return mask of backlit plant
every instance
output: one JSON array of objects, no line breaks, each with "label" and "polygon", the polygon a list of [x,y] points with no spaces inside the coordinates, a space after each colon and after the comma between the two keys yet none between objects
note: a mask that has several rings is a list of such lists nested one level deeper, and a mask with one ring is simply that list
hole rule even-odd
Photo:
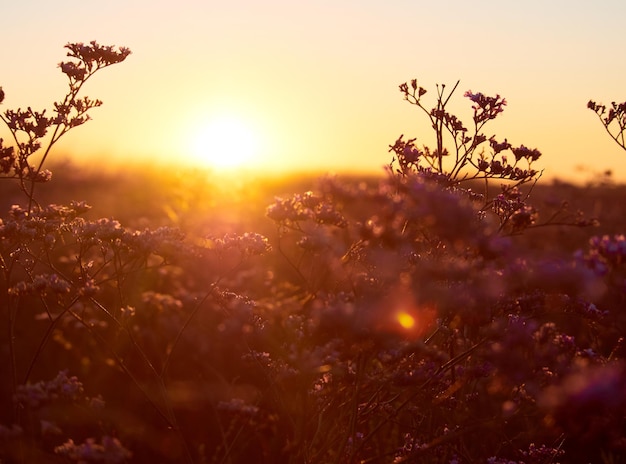
[{"label": "backlit plant", "polygon": [[[558,223],[585,226],[594,223],[568,211],[568,205],[562,204],[551,213],[547,220],[539,221],[538,211],[527,201],[533,188],[542,173],[533,167],[542,154],[539,150],[522,145],[515,147],[506,138],[500,142],[495,135],[487,136],[484,127],[502,113],[507,103],[505,99],[499,95],[492,97],[479,92],[466,91],[463,95],[472,102],[472,123],[466,124],[459,118],[448,111],[447,107],[458,86],[459,80],[447,94],[445,85],[437,86],[435,107],[428,108],[423,100],[428,91],[417,84],[417,79],[413,79],[408,83],[402,83],[399,88],[405,100],[419,108],[426,116],[435,135],[436,147],[431,149],[427,145],[420,148],[416,145],[416,138],[405,140],[402,134],[389,149],[394,155],[389,169],[400,176],[416,173],[435,180],[445,188],[457,188],[463,185],[471,198],[481,204],[480,211],[494,213],[498,217],[500,230],[509,234],[517,234],[529,228]],[[476,192],[477,182],[483,182],[482,195]],[[491,185],[495,180],[501,183],[496,191]],[[520,187],[530,183],[530,187],[525,193]]]},{"label": "backlit plant", "polygon": [[[504,179],[515,181],[517,185],[534,180],[539,173],[532,168],[533,163],[542,156],[538,149],[530,149],[522,145],[514,147],[505,139],[501,143],[493,136],[488,137],[484,132],[485,125],[490,121],[495,120],[507,104],[506,100],[499,95],[490,97],[480,92],[467,91],[464,95],[473,103],[472,107],[473,111],[472,123],[468,129],[458,117],[448,111],[446,107],[458,86],[459,82],[446,94],[446,85],[437,86],[436,105],[430,109],[424,105],[423,97],[428,92],[413,79],[408,83],[400,84],[400,90],[405,100],[421,109],[427,116],[436,136],[436,148],[432,149],[425,146],[421,149],[416,146],[414,138],[404,141],[402,135],[389,150],[394,152],[401,174],[411,170],[422,172],[434,172],[456,182],[479,179]],[[448,139],[452,145],[448,149]]]},{"label": "backlit plant", "polygon": [[626,102],[620,103],[612,102],[607,113],[607,106],[590,100],[587,105],[589,109],[595,112],[608,134],[622,149],[626,150],[626,143],[625,139],[626,127]]},{"label": "backlit plant", "polygon": [[[59,65],[69,80],[68,94],[49,115],[29,109],[4,112],[1,117],[13,140],[13,146],[1,145],[0,161],[3,177],[15,180],[23,202],[10,207],[0,223],[0,349],[6,361],[0,384],[0,459],[7,462],[322,463],[477,463],[615,462],[626,450],[626,370],[624,366],[624,236],[594,237],[576,253],[541,253],[521,244],[516,235],[542,225],[562,223],[556,215],[541,223],[522,186],[536,184],[538,151],[485,136],[485,125],[502,113],[505,99],[467,91],[474,112],[469,128],[446,109],[452,93],[440,86],[434,108],[423,107],[424,89],[414,80],[399,87],[405,98],[425,112],[436,136],[436,148],[418,148],[414,139],[399,138],[391,148],[395,158],[386,177],[352,181],[331,177],[320,179],[314,190],[275,199],[255,225],[266,234],[224,227],[218,220],[193,222],[189,208],[180,229],[151,224],[148,218],[128,219],[136,228],[112,218],[91,218],[97,210],[78,200],[65,205],[45,204],[45,191],[34,187],[52,176],[45,170],[52,146],[69,130],[87,121],[89,111],[102,103],[78,95],[83,85],[96,71],[125,60],[130,51],[91,43],[67,45],[72,61]],[[472,180],[486,186],[482,194],[474,193]],[[488,182],[504,184],[494,192]],[[175,210],[159,205],[170,217]]]}]

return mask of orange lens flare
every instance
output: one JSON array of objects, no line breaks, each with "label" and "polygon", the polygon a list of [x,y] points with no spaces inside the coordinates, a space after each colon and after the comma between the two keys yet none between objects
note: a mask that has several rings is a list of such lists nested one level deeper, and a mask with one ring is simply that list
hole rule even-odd
[{"label": "orange lens flare", "polygon": [[414,328],[416,322],[415,318],[406,312],[399,312],[396,317],[398,322],[403,328],[408,330]]}]

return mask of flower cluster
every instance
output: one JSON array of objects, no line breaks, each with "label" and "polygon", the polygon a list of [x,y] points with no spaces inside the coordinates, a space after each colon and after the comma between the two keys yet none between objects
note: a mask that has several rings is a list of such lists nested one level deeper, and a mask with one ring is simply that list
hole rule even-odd
[{"label": "flower cluster", "polygon": [[538,447],[535,443],[531,443],[527,450],[522,450],[521,453],[524,458],[530,462],[535,462],[540,463],[552,461],[556,458],[561,457],[565,454],[563,450],[559,447],[550,447],[543,444]]},{"label": "flower cluster", "polygon": [[18,404],[32,408],[38,408],[46,403],[60,399],[75,401],[83,397],[83,384],[74,376],[69,377],[66,371],[60,371],[56,377],[50,381],[41,381],[33,384],[19,385],[14,396],[14,401]]},{"label": "flower cluster", "polygon": [[20,131],[27,133],[32,139],[41,138],[45,136],[53,120],[54,119],[45,117],[45,110],[41,112],[34,111],[29,106],[26,111],[20,110],[9,110],[5,111],[4,115],[7,127],[14,133]]},{"label": "flower cluster", "polygon": [[[580,250],[577,253],[578,258],[596,275],[602,278],[610,294],[615,298],[622,298],[626,293],[626,237],[622,234],[617,234],[613,235],[593,236],[589,239],[588,249],[586,251]],[[626,322],[619,305],[617,305],[612,313],[613,323],[620,326]],[[603,305],[615,306],[614,302],[610,300],[608,301],[603,301]]]},{"label": "flower cluster", "polygon": [[67,75],[70,80],[71,85],[76,86],[83,82],[91,75],[99,69],[124,61],[131,53],[130,49],[121,46],[117,51],[114,46],[103,46],[92,40],[89,44],[79,43],[69,43],[64,47],[69,50],[67,54],[68,57],[74,58],[79,61],[60,62],[59,66],[63,73]]},{"label": "flower cluster", "polygon": [[621,453],[626,452],[626,443],[620,428],[623,424],[623,418],[626,413],[626,399],[623,393],[626,386],[626,371],[622,362],[611,362],[601,366],[584,365],[557,384],[546,389],[539,398],[539,406],[547,412],[548,420],[553,421],[582,447],[590,447],[605,446]]},{"label": "flower cluster", "polygon": [[159,312],[163,312],[180,311],[183,306],[182,302],[170,295],[158,293],[153,291],[148,291],[143,293],[142,298],[142,302],[147,306]]},{"label": "flower cluster", "polygon": [[[406,83],[400,85],[400,90],[407,101],[421,109],[427,116],[434,132],[437,145],[433,150],[425,146],[419,149],[415,144],[416,138],[411,138],[405,141],[401,135],[389,149],[395,154],[389,167],[393,170],[395,161],[398,165],[397,174],[402,175],[412,172],[436,174],[447,184],[457,183],[479,179],[500,179],[514,182],[518,185],[537,180],[539,172],[531,167],[541,156],[540,151],[521,145],[515,148],[506,139],[499,143],[493,135],[489,139],[483,132],[484,126],[504,111],[506,100],[499,95],[491,97],[480,92],[476,93],[468,91],[463,95],[472,101],[474,110],[472,130],[468,130],[467,126],[457,117],[445,109],[460,82],[457,82],[450,92],[445,93],[446,85],[438,86],[436,105],[430,109],[423,105],[421,97],[427,92],[413,79],[410,86]],[[504,151],[510,151],[515,162],[509,163]],[[491,150],[484,149],[487,141]],[[522,160],[526,161],[524,166],[518,165]],[[489,189],[486,187],[485,197]]]},{"label": "flower cluster", "polygon": [[342,228],[346,226],[346,221],[342,214],[332,205],[325,201],[323,197],[315,195],[310,191],[303,194],[296,194],[290,198],[285,199],[281,198],[276,198],[275,202],[267,208],[267,216],[274,221],[279,224],[286,227],[296,227],[297,223],[309,220],[319,224],[331,225]]},{"label": "flower cluster", "polygon": [[523,193],[516,187],[511,188],[506,186],[502,186],[502,192],[493,199],[492,206],[494,213],[500,218],[501,230],[505,230],[510,233],[517,233],[526,229],[535,224],[538,214],[535,208],[527,203]]},{"label": "flower cluster", "polygon": [[4,146],[4,140],[0,137],[0,173],[5,175],[11,172],[14,167],[17,157],[13,146]]},{"label": "flower cluster", "polygon": [[[0,173],[6,177],[20,179],[23,193],[29,198],[29,213],[36,204],[34,197],[34,184],[49,181],[52,174],[43,167],[51,148],[70,130],[90,120],[88,113],[91,109],[101,106],[102,101],[78,96],[84,83],[100,69],[125,61],[131,51],[123,46],[118,51],[112,46],[102,46],[93,41],[89,44],[77,43],[67,43],[68,56],[77,60],[59,63],[61,70],[69,78],[69,90],[63,101],[54,103],[54,115],[46,117],[46,110],[38,111],[29,107],[25,110],[6,110],[0,117],[0,121],[6,125],[16,143],[16,147],[4,147],[0,139]],[[30,160],[32,156],[45,146],[44,154],[36,164],[31,164]],[[30,186],[25,185],[24,181],[29,182]],[[0,103],[4,97],[3,91]]]},{"label": "flower cluster", "polygon": [[[0,460],[10,462],[180,462],[405,462],[537,464],[555,460],[593,462],[625,454],[626,322],[624,315],[626,239],[620,234],[592,237],[587,252],[563,244],[561,227],[555,229],[556,239],[541,234],[549,224],[586,225],[585,220],[564,221],[565,203],[546,221],[528,201],[539,173],[532,168],[542,153],[484,133],[485,125],[499,116],[507,102],[501,97],[467,91],[475,115],[466,125],[447,106],[454,91],[438,85],[434,107],[425,106],[426,91],[415,79],[399,86],[406,100],[420,108],[435,132],[436,146],[418,147],[416,139],[400,136],[390,148],[394,158],[385,176],[360,179],[328,177],[301,193],[276,199],[265,211],[251,211],[249,202],[235,213],[232,202],[222,208],[229,219],[190,206],[179,230],[163,224],[178,215],[157,195],[145,195],[141,218],[133,206],[95,220],[84,214],[91,208],[85,202],[46,206],[31,183],[48,175],[40,164],[30,165],[28,156],[87,119],[89,110],[101,103],[77,95],[82,85],[97,70],[124,60],[129,51],[91,44],[68,44],[70,60],[59,65],[70,81],[70,94],[52,112],[6,111],[2,117],[9,130],[25,139],[14,147],[0,146],[0,171],[23,195],[0,220],[0,350],[6,357],[6,374],[0,381]],[[106,388],[107,410],[101,396],[85,397],[92,388]],[[159,193],[170,185],[158,178]],[[81,371],[81,382],[67,372]],[[238,211],[242,223],[231,223]]]},{"label": "flower cluster", "polygon": [[490,161],[486,159],[483,156],[478,159],[476,166],[479,172],[484,173],[484,177],[489,178],[494,178],[505,179],[513,181],[525,181],[534,177],[539,173],[535,170],[529,169],[523,169],[508,163],[507,158],[503,156],[499,159],[496,159],[495,154]]},{"label": "flower cluster", "polygon": [[[626,143],[625,139],[626,127],[626,102],[620,103],[612,102],[607,115],[607,109],[606,105],[600,104],[590,100],[587,105],[590,110],[594,111],[610,136],[620,147],[626,150]],[[613,129],[613,126],[617,126],[617,130]]]},{"label": "flower cluster", "polygon": [[590,267],[601,275],[603,275],[611,269],[616,269],[622,267],[626,262],[626,237],[622,234],[618,234],[613,236],[606,235],[600,236],[594,236],[589,239],[589,250],[585,258]]},{"label": "flower cluster", "polygon": [[464,96],[471,100],[474,104],[472,107],[474,114],[473,118],[476,125],[479,125],[489,120],[495,119],[498,115],[504,111],[504,107],[507,103],[506,100],[498,95],[491,97],[487,96],[480,92],[474,93],[469,90],[465,92]]},{"label": "flower cluster", "polygon": [[[398,162],[401,172],[409,172],[414,171],[419,172],[423,172],[427,169],[420,165],[420,161],[424,160],[424,162],[431,168],[440,154],[436,151],[432,152],[429,148],[425,146],[421,149],[415,146],[416,139],[412,138],[407,140],[403,139],[404,135],[400,135],[393,145],[389,145],[389,152],[395,153],[395,160]],[[449,156],[448,152],[445,148],[441,156]]]},{"label": "flower cluster", "polygon": [[406,100],[413,103],[417,103],[421,97],[427,93],[427,90],[417,84],[417,79],[412,79],[410,82],[410,91],[409,88],[409,83],[403,83],[399,85],[399,89],[403,94]]},{"label": "flower cluster", "polygon": [[72,202],[69,206],[49,205],[31,213],[18,205],[14,205],[9,212],[9,216],[6,221],[0,220],[0,237],[11,243],[26,243],[38,240],[43,242],[48,249],[52,248],[62,234],[78,226],[82,222],[76,218],[91,208],[83,202]]},{"label": "flower cluster", "polygon": [[56,274],[44,274],[34,276],[31,282],[19,282],[14,286],[8,289],[8,294],[13,295],[22,296],[32,294],[40,295],[53,294],[61,295],[69,293],[71,289],[71,284],[65,279]]},{"label": "flower cluster", "polygon": [[512,151],[515,157],[516,161],[520,161],[522,159],[526,159],[530,162],[535,161],[541,157],[541,153],[536,149],[530,149],[522,145],[517,148],[512,148]]},{"label": "flower cluster", "polygon": [[167,259],[175,255],[182,255],[192,251],[187,249],[185,242],[185,234],[180,229],[166,226],[162,226],[155,229],[146,229],[139,231],[125,231],[122,241],[129,251],[141,255],[147,255],[152,254],[160,256]]},{"label": "flower cluster", "polygon": [[103,436],[99,444],[95,439],[91,438],[86,439],[83,443],[77,444],[71,439],[59,446],[55,447],[54,452],[58,455],[75,462],[80,463],[88,463],[93,462],[109,464],[120,464],[125,462],[132,457],[132,453],[122,445],[120,441],[116,438],[108,436]]},{"label": "flower cluster", "polygon": [[248,256],[261,255],[270,251],[271,249],[268,239],[260,234],[254,233],[245,233],[241,235],[229,233],[219,238],[208,238],[212,245],[212,249],[219,252],[230,249],[236,249],[242,254]]}]

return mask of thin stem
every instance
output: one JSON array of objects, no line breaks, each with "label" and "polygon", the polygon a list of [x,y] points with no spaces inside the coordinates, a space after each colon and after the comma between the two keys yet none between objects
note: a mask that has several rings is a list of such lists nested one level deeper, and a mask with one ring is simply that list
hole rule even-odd
[{"label": "thin stem", "polygon": [[196,304],[182,326],[179,330],[171,346],[168,351],[161,370],[160,377],[165,378],[174,352],[181,339],[183,334],[191,323],[191,322],[204,303],[215,291],[222,280],[238,270],[243,264],[243,259],[231,269],[219,277],[210,285],[209,289],[201,299]]},{"label": "thin stem", "polygon": [[57,325],[66,314],[70,311],[72,306],[77,302],[79,298],[75,297],[63,310],[56,318],[53,318],[46,331],[40,341],[35,353],[32,358],[23,380],[23,384],[26,384],[30,378],[33,369],[39,356],[43,352],[43,348],[44,348]]}]

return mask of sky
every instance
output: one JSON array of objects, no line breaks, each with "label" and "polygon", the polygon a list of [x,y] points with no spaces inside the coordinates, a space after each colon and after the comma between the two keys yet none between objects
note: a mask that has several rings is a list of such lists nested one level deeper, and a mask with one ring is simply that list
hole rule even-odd
[{"label": "sky", "polygon": [[[83,0],[24,0],[2,4],[4,45],[0,49],[0,84],[7,95],[0,111],[22,107],[49,108],[66,93],[67,81],[56,64],[66,59],[63,47],[67,42],[88,42],[129,47],[133,52],[126,61],[95,75],[85,88],[85,95],[103,100],[103,106],[92,111],[93,120],[66,135],[57,149],[95,166],[114,160],[124,162],[189,164],[215,162],[208,151],[227,150],[219,157],[235,162],[246,146],[250,160],[234,168],[263,171],[379,172],[392,160],[388,148],[400,134],[418,139],[417,144],[433,145],[432,130],[421,112],[403,100],[397,85],[414,78],[429,91],[424,101],[434,104],[435,86],[444,82],[450,87],[461,81],[451,107],[469,125],[472,104],[462,94],[467,90],[506,97],[508,104],[504,113],[485,128],[485,135],[539,149],[544,155],[536,164],[547,178],[583,181],[611,168],[616,180],[626,181],[626,152],[608,137],[594,113],[585,107],[589,98],[605,103],[626,101],[626,37],[623,29],[626,7],[624,0],[528,0],[523,3],[503,0],[401,0],[231,1]],[[211,143],[220,133],[230,141],[226,148]]]}]

